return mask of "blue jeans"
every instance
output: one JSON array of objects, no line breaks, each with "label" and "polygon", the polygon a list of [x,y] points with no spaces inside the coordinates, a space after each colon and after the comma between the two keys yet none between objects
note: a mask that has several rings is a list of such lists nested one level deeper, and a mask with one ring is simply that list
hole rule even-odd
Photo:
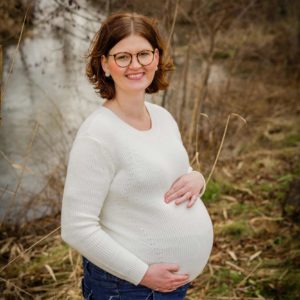
[{"label": "blue jeans", "polygon": [[83,271],[84,275],[82,279],[82,291],[85,300],[183,300],[185,296],[190,283],[186,284],[171,292],[166,292],[164,293],[155,291],[141,285],[135,285],[129,282],[119,278],[111,274],[96,266],[84,257],[83,258]]}]

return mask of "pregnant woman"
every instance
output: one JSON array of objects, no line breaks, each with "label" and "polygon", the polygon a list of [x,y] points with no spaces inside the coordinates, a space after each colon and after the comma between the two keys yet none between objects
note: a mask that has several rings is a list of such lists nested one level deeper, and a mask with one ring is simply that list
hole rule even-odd
[{"label": "pregnant woman", "polygon": [[144,16],[132,13],[120,13],[109,16],[93,39],[88,56],[87,75],[96,90],[106,101],[83,122],[76,135],[70,154],[63,198],[61,226],[63,239],[83,256],[83,270],[82,291],[85,299],[108,300],[131,300],[184,299],[189,283],[201,273],[207,262],[211,251],[213,240],[213,232],[211,220],[203,203],[200,198],[205,191],[205,181],[201,173],[192,170],[186,150],[183,145],[176,121],[167,110],[158,105],[145,101],[145,93],[154,93],[167,87],[166,74],[173,66],[154,21]]}]

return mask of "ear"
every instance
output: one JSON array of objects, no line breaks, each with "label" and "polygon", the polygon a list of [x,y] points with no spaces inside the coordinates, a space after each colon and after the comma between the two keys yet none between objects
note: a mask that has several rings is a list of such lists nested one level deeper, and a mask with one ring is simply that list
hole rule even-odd
[{"label": "ear", "polygon": [[154,55],[154,59],[157,66],[158,66],[159,62],[159,51],[156,47],[155,49],[154,52],[155,50]]},{"label": "ear", "polygon": [[104,54],[103,56],[102,54],[101,59],[101,63],[102,69],[105,71],[103,72],[107,72],[109,71],[107,59]]}]

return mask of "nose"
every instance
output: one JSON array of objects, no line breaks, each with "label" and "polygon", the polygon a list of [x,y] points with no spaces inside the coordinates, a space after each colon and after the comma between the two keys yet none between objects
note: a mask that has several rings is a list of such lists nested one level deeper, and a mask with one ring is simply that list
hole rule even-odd
[{"label": "nose", "polygon": [[142,66],[139,62],[137,58],[137,55],[132,55],[132,60],[130,65],[128,66],[131,68],[138,68]]}]

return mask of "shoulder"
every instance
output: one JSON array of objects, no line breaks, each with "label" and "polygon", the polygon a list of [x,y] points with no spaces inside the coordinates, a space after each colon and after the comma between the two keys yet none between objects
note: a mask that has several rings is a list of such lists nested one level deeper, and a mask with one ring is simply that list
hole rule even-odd
[{"label": "shoulder", "polygon": [[168,110],[161,106],[157,104],[151,103],[148,102],[149,108],[153,110],[151,111],[154,112],[161,125],[161,126],[172,129],[170,130],[176,133],[176,134],[180,139],[181,141],[181,135],[177,122],[174,117]]},{"label": "shoulder", "polygon": [[110,141],[111,133],[113,129],[113,124],[111,120],[104,110],[103,107],[100,106],[97,110],[91,113],[81,124],[77,132],[75,139],[82,137],[90,137],[101,142]]},{"label": "shoulder", "polygon": [[147,107],[149,107],[156,115],[162,119],[164,119],[168,121],[174,122],[175,120],[172,114],[165,108],[160,105],[153,103],[149,102],[145,102],[147,103]]}]

